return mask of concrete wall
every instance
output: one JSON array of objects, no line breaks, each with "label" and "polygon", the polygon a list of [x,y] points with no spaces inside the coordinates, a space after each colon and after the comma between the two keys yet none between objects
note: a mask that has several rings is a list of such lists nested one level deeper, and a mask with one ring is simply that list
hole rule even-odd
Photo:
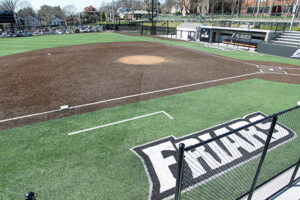
[{"label": "concrete wall", "polygon": [[257,52],[262,53],[274,55],[286,57],[295,59],[299,59],[300,61],[300,48],[295,47],[291,47],[279,45],[263,43],[259,43],[257,48]]}]

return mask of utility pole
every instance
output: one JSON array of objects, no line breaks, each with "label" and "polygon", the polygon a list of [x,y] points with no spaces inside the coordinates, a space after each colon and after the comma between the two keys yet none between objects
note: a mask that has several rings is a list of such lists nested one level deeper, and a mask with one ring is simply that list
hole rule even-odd
[{"label": "utility pole", "polygon": [[298,2],[294,5],[293,10],[293,14],[290,26],[289,31],[292,31],[292,27],[293,27],[294,20],[298,12],[299,6],[299,0],[296,1]]}]

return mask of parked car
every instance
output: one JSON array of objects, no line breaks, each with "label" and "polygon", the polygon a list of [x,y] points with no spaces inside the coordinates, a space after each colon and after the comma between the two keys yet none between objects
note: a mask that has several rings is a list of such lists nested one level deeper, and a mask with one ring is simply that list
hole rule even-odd
[{"label": "parked car", "polygon": [[17,31],[15,35],[13,36],[18,37],[22,37],[23,35],[22,31]]},{"label": "parked car", "polygon": [[32,36],[31,32],[24,32],[23,35],[25,37],[27,37]]},{"label": "parked car", "polygon": [[66,30],[65,34],[66,33],[67,34],[71,34],[74,33],[70,30]]},{"label": "parked car", "polygon": [[40,32],[41,35],[48,35],[49,33],[45,31]]},{"label": "parked car", "polygon": [[40,35],[39,32],[36,31],[32,34],[35,36],[39,36]]},{"label": "parked car", "polygon": [[14,31],[12,30],[8,32],[8,37],[14,37]]},{"label": "parked car", "polygon": [[4,32],[1,34],[1,38],[7,38],[8,37],[8,33],[6,32]]},{"label": "parked car", "polygon": [[51,30],[49,32],[50,35],[55,35],[55,32]]},{"label": "parked car", "polygon": [[60,34],[64,34],[64,30],[58,30],[57,33]]},{"label": "parked car", "polygon": [[74,29],[74,33],[80,33],[80,30],[78,29]]}]

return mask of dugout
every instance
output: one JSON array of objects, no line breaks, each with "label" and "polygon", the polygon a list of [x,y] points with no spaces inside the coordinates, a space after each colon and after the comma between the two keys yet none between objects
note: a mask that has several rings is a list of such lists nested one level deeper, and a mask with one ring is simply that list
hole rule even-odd
[{"label": "dugout", "polygon": [[223,27],[217,27],[199,26],[201,27],[197,27],[197,39],[204,42],[215,43],[223,43],[243,46],[256,48],[258,44],[264,42],[268,42],[274,38],[279,32],[272,31],[268,30],[254,29],[239,28]]}]

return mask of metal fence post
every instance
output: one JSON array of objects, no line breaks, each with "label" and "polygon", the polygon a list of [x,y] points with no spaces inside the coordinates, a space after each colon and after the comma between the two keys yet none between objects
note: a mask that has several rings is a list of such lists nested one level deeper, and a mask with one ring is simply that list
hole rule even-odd
[{"label": "metal fence post", "polygon": [[184,153],[184,149],[185,147],[184,143],[180,143],[179,146],[178,158],[177,165],[177,174],[176,179],[175,196],[175,200],[180,200],[181,196],[181,185],[183,170]]},{"label": "metal fence post", "polygon": [[141,29],[141,34],[142,36],[144,32],[143,25],[143,21],[140,23],[142,24]]},{"label": "metal fence post", "polygon": [[300,163],[300,157],[295,167],[295,169],[290,180],[289,185],[289,186],[293,186],[292,185],[294,182],[295,177],[299,169]]},{"label": "metal fence post", "polygon": [[272,123],[270,128],[269,130],[268,137],[267,137],[265,145],[260,159],[257,170],[256,171],[256,175],[255,173],[254,179],[252,183],[252,185],[248,196],[248,200],[251,200],[255,189],[256,183],[260,173],[265,157],[271,140],[274,130],[277,120],[277,115],[275,115],[272,119]]}]

